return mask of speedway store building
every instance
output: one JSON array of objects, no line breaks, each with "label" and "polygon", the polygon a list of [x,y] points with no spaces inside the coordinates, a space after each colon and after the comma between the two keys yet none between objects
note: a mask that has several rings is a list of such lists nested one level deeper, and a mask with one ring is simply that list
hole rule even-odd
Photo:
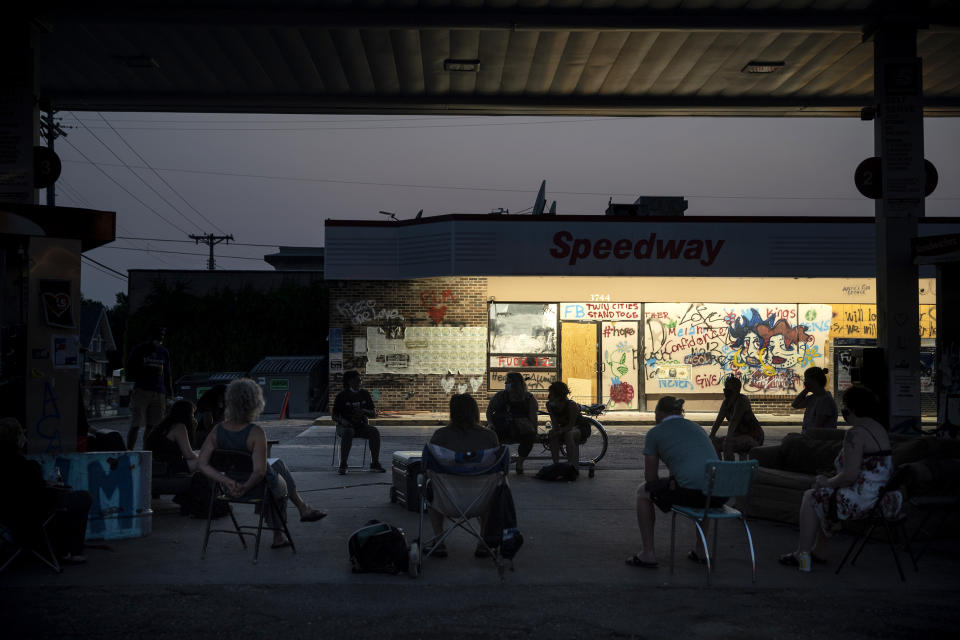
[{"label": "speedway store building", "polygon": [[[531,390],[542,400],[551,381],[564,379],[579,402],[606,402],[611,410],[649,410],[664,394],[683,396],[690,410],[716,410],[725,375],[739,376],[757,411],[785,411],[802,385],[802,371],[809,366],[829,366],[831,389],[842,390],[862,372],[858,355],[876,341],[875,231],[873,218],[700,217],[626,218],[607,216],[500,216],[453,215],[397,222],[326,220],[325,276],[330,287],[330,396],[341,390],[343,370],[358,369],[381,410],[446,410],[451,393],[474,393],[483,411],[487,398],[503,386],[506,372],[521,369]],[[931,267],[921,267],[917,296],[923,352],[919,359],[924,412],[934,413],[932,355],[936,329],[935,280]],[[960,232],[960,223],[953,219],[924,219],[919,225],[921,237]]]}]

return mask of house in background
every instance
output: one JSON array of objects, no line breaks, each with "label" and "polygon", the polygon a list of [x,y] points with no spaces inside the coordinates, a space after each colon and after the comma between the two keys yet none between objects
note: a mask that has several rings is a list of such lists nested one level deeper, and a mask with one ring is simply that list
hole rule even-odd
[{"label": "house in background", "polygon": [[107,316],[105,307],[102,303],[91,301],[82,301],[79,331],[79,346],[81,355],[82,371],[81,381],[84,386],[88,385],[99,375],[105,379],[109,378],[111,374],[107,352],[117,348]]}]

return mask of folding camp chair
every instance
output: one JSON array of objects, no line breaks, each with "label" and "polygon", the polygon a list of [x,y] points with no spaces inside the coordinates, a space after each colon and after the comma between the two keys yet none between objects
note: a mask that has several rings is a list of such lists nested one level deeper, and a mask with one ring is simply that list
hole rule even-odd
[{"label": "folding camp chair", "polygon": [[[742,523],[746,533],[752,568],[752,581],[756,583],[756,557],[750,530],[742,512],[725,504],[717,508],[710,508],[711,499],[714,495],[732,498],[749,495],[751,485],[759,465],[756,460],[736,461],[710,461],[706,463],[705,471],[706,479],[706,497],[704,507],[698,508],[675,505],[672,508],[671,541],[670,565],[672,574],[674,569],[676,518],[678,514],[691,520],[695,525],[704,549],[705,555],[708,587],[711,583],[711,577],[716,561],[719,520],[739,519]],[[706,534],[709,530],[710,520],[714,521],[713,552],[709,551]],[[745,506],[743,512],[749,511]]]},{"label": "folding camp chair", "polygon": [[918,571],[916,560],[910,551],[910,541],[906,531],[906,513],[903,507],[903,495],[898,489],[902,479],[895,474],[881,491],[874,506],[866,517],[856,520],[864,525],[864,531],[854,539],[834,573],[838,575],[856,548],[849,565],[853,566],[877,528],[883,526],[886,540],[893,556],[901,581],[905,583],[905,577],[894,541],[897,535],[903,540],[905,549],[913,564],[914,570]]},{"label": "folding camp chair", "polygon": [[[254,564],[258,563],[261,536],[264,529],[271,531],[282,530],[289,541],[292,552],[296,553],[294,543],[280,508],[280,497],[273,495],[265,478],[242,497],[231,496],[219,482],[213,483],[212,492],[201,556],[204,559],[211,533],[228,533],[237,535],[245,550],[247,546],[243,536],[255,536]],[[218,450],[212,452],[210,464],[233,480],[244,483],[253,471],[253,458],[248,452]],[[259,521],[257,525],[239,525],[232,508],[232,504],[253,504],[260,507]],[[226,502],[235,529],[212,529],[213,513],[215,500]],[[279,528],[272,526],[264,526],[264,519],[268,508],[272,511],[275,521],[280,523]],[[245,531],[250,528],[256,531]]]},{"label": "folding camp chair", "polygon": [[13,561],[26,551],[29,551],[32,555],[57,573],[61,573],[62,569],[49,537],[47,528],[55,517],[56,513],[51,513],[37,529],[32,545],[17,535],[12,527],[0,522],[0,547],[11,554],[0,567],[0,572],[4,571]]},{"label": "folding camp chair", "polygon": [[[510,451],[506,446],[466,453],[458,453],[430,443],[424,447],[422,458],[422,473],[417,477],[420,489],[419,534],[417,541],[411,546],[411,575],[415,577],[421,574],[423,558],[431,556],[456,528],[466,531],[477,540],[478,547],[486,550],[497,569],[499,577],[503,579],[505,566],[497,548],[491,548],[484,539],[482,532],[471,520],[486,515],[490,510],[494,494],[497,488],[507,483],[507,473],[509,469]],[[444,515],[444,523],[449,525],[440,534],[424,540],[424,516],[430,508]]]}]

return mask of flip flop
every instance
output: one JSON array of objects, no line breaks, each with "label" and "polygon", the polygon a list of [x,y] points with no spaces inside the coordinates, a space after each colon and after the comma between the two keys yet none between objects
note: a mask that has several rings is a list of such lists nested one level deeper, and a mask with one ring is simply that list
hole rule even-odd
[{"label": "flip flop", "polygon": [[288,539],[283,542],[271,544],[271,549],[278,549],[291,546],[291,541]]},{"label": "flip flop", "polygon": [[781,555],[778,559],[779,564],[786,566],[793,567],[799,567],[799,561],[793,552]]},{"label": "flip flop", "polygon": [[300,522],[311,522],[320,520],[327,516],[326,512],[321,511],[312,509],[310,511],[300,517]]},{"label": "flip flop", "polygon": [[687,555],[687,559],[693,562],[703,565],[707,564],[706,558],[701,558],[695,550],[691,550]]},{"label": "flip flop", "polygon": [[636,554],[626,559],[626,564],[630,566],[643,568],[654,569],[658,568],[658,564],[656,561],[652,562],[642,560],[639,556]]}]

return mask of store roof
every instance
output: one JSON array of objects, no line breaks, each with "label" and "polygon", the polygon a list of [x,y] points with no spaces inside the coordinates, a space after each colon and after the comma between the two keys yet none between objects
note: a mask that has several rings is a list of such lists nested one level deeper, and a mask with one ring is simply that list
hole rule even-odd
[{"label": "store roof", "polygon": [[[880,18],[918,26],[918,52],[922,59],[926,115],[960,115],[960,23],[953,0],[884,3],[871,0],[723,0],[639,2],[632,0],[502,0],[484,5],[473,0],[341,0],[321,3],[293,0],[175,0],[167,2],[36,3],[35,8],[37,71],[41,93],[59,109],[81,110],[288,113],[408,113],[502,115],[673,115],[852,116],[873,102],[873,42],[868,38]],[[881,16],[880,5],[896,7]]]}]

